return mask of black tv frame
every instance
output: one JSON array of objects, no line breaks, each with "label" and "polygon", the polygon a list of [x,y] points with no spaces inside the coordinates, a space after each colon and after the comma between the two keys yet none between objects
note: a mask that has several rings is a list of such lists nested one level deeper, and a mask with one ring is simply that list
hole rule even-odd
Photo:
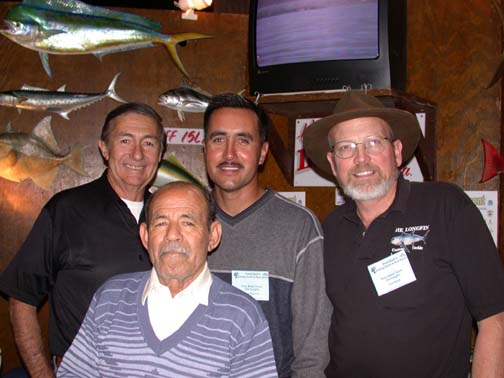
[{"label": "black tv frame", "polygon": [[262,67],[257,66],[256,51],[256,28],[257,6],[258,0],[250,0],[249,27],[249,91],[251,95],[293,92],[299,92],[340,90],[349,87],[353,89],[364,89],[364,83],[371,89],[392,89],[405,90],[406,82],[406,0],[379,0],[378,16],[379,20],[379,56],[375,59],[364,59],[338,60],[284,64]]}]

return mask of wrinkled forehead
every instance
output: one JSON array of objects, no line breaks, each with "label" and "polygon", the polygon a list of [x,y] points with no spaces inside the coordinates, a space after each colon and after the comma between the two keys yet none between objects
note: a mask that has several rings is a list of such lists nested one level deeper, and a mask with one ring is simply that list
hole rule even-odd
[{"label": "wrinkled forehead", "polygon": [[391,128],[385,120],[377,117],[361,117],[348,120],[335,124],[330,130],[328,134],[328,141],[351,140],[356,138],[360,138],[372,135],[374,136],[389,137],[391,134]]},{"label": "wrinkled forehead", "polygon": [[206,215],[208,210],[206,201],[202,193],[195,188],[184,186],[176,186],[170,187],[162,188],[155,193],[151,203],[151,208],[152,220],[157,216],[180,216],[184,214],[190,214],[196,218],[206,219]]}]

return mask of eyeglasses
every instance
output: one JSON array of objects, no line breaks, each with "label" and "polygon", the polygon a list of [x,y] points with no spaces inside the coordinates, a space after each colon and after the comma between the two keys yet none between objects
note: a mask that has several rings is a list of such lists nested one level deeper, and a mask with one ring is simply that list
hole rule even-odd
[{"label": "eyeglasses", "polygon": [[383,152],[385,148],[385,140],[391,141],[390,138],[375,136],[369,136],[364,139],[364,141],[359,143],[350,141],[342,141],[336,142],[332,148],[332,151],[338,158],[345,159],[355,156],[357,149],[358,145],[362,144],[366,153],[373,155],[377,155]]}]

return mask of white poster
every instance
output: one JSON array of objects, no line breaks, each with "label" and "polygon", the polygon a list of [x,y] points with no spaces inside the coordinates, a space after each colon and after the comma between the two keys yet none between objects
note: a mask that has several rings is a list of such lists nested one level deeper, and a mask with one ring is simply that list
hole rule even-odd
[{"label": "white poster", "polygon": [[290,192],[277,192],[281,195],[294,202],[303,206],[306,206],[306,193],[301,191],[294,191]]},{"label": "white poster", "polygon": [[496,245],[497,245],[498,229],[498,191],[464,191],[470,198],[480,211],[488,227]]}]

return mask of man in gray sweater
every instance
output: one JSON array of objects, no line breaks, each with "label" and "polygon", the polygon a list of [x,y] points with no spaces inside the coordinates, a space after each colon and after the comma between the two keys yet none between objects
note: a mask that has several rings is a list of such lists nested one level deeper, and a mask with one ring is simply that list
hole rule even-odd
[{"label": "man in gray sweater", "polygon": [[212,97],[204,118],[206,167],[209,177],[214,185],[214,196],[218,205],[217,216],[223,227],[222,241],[218,249],[210,254],[208,261],[210,269],[216,275],[253,296],[261,305],[270,326],[279,377],[314,378],[325,377],[324,370],[328,362],[328,331],[332,309],[326,295],[323,265],[323,236],[320,224],[312,212],[271,190],[260,188],[258,181],[258,167],[264,163],[268,151],[267,132],[269,121],[264,111],[253,103],[236,94],[223,94]]}]

